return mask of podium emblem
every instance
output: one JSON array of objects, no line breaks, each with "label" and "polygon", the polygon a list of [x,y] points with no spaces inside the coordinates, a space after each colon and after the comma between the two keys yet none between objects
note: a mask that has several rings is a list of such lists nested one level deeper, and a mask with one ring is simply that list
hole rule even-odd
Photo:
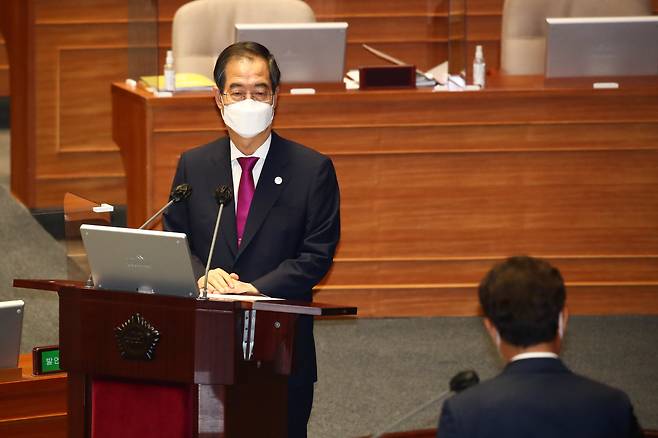
[{"label": "podium emblem", "polygon": [[160,338],[160,332],[156,329],[137,312],[126,321],[114,329],[119,351],[123,359],[132,360],[153,360],[156,347]]}]

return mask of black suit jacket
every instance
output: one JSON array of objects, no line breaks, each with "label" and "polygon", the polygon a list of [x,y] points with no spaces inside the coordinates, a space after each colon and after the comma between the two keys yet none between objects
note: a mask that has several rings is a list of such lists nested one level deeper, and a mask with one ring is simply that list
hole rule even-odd
[{"label": "black suit jacket", "polygon": [[[242,243],[238,249],[234,200],[225,205],[211,266],[237,273],[242,281],[251,283],[264,294],[279,298],[312,301],[312,288],[325,276],[331,265],[340,234],[339,191],[334,168],[330,158],[308,148],[282,138],[273,132],[271,145],[255,191],[246,224]],[[187,233],[196,277],[201,277],[204,273],[218,210],[214,195],[215,189],[220,185],[227,185],[233,190],[229,139],[224,137],[205,145],[182,153],[172,186],[187,182],[192,185],[192,195],[188,200],[171,206],[165,214],[163,221],[165,230]],[[312,317],[304,316],[299,319],[295,344],[294,368],[291,382],[313,381],[317,379]],[[281,184],[275,184],[277,177],[281,177]]]},{"label": "black suit jacket", "polygon": [[572,373],[560,360],[537,358],[510,362],[499,376],[471,388],[447,400],[444,405],[437,434],[438,438],[497,438],[506,437],[565,438],[621,438],[642,436],[631,403],[624,392]]}]

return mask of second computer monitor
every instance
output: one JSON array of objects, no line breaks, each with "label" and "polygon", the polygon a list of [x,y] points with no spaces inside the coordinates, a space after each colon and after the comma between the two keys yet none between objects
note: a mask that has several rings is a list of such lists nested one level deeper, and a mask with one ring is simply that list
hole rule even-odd
[{"label": "second computer monitor", "polygon": [[320,83],[341,82],[344,74],[346,38],[348,24],[344,22],[322,23],[235,24],[236,41],[254,41],[266,46],[274,56],[281,71],[281,82],[297,84],[302,83]]}]

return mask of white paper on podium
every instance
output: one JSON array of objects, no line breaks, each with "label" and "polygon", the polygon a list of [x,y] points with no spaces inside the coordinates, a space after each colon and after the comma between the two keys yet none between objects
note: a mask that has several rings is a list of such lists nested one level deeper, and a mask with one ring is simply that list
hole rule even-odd
[{"label": "white paper on podium", "polygon": [[208,293],[208,298],[212,300],[223,300],[255,302],[255,301],[272,300],[284,300],[280,298],[269,297],[262,295],[256,296],[252,295],[238,294],[226,294]]}]

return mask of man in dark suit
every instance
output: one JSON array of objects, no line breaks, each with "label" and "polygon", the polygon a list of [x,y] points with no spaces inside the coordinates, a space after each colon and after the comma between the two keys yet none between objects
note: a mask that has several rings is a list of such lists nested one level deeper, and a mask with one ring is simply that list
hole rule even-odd
[{"label": "man in dark suit", "polygon": [[441,414],[437,436],[441,438],[532,437],[543,438],[618,438],[642,436],[629,399],[623,392],[571,372],[558,357],[567,322],[566,291],[560,272],[545,261],[529,257],[512,257],[496,266],[485,276],[479,287],[479,298],[484,314],[484,325],[507,365],[500,375],[477,386],[472,387],[446,401]]},{"label": "man in dark suit", "polygon": [[[235,200],[225,205],[218,239],[214,250],[209,278],[209,292],[263,294],[273,297],[306,301],[312,301],[312,288],[324,277],[331,265],[340,234],[339,191],[334,166],[329,158],[304,146],[285,139],[272,132],[271,126],[277,102],[280,73],[274,58],[264,46],[249,42],[240,42],[228,47],[219,55],[214,72],[216,85],[215,98],[230,136],[182,153],[172,185],[188,183],[194,188],[188,201],[173,205],[164,216],[165,229],[187,233],[196,274],[201,287],[218,209],[214,194],[217,186],[226,185],[233,190]],[[289,380],[288,403],[288,428],[290,437],[305,437],[313,399],[313,384],[317,379],[312,317],[301,315],[296,328],[295,351],[292,375]]]}]

